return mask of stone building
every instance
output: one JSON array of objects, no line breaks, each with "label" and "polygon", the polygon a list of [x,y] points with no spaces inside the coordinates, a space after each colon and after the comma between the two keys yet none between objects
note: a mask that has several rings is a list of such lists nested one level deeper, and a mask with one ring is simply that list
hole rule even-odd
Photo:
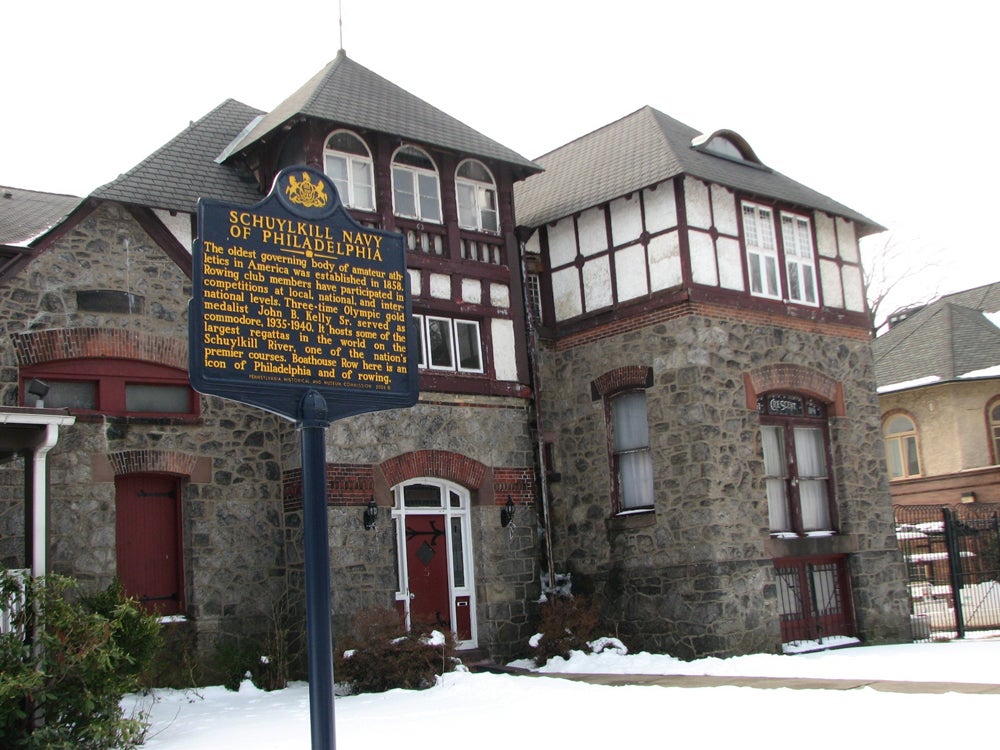
[{"label": "stone building", "polygon": [[[879,227],[865,217],[768,169],[737,134],[725,130],[707,138],[648,107],[532,163],[387,81],[341,53],[269,114],[229,99],[116,180],[30,226],[15,202],[2,209],[25,220],[1,223],[4,271],[0,279],[2,402],[8,410],[69,417],[49,454],[48,568],[103,587],[118,575],[128,589],[206,644],[221,635],[261,632],[280,603],[300,592],[302,577],[301,457],[295,425],[270,413],[192,391],[187,380],[187,321],[197,200],[202,196],[250,206],[263,198],[280,169],[302,163],[326,172],[357,222],[404,235],[414,315],[421,332],[420,397],[415,407],[339,419],[327,431],[326,469],[335,634],[349,632],[358,612],[395,606],[411,625],[451,628],[462,646],[503,658],[524,648],[546,575],[571,573],[575,591],[594,595],[604,614],[636,648],[664,648],[680,656],[778,650],[782,643],[842,636],[884,640],[906,639],[905,595],[885,481],[857,238]],[[24,447],[4,465],[0,563],[23,568],[30,529],[24,522]],[[33,382],[47,386],[40,410]]]},{"label": "stone building", "polygon": [[891,640],[907,637],[906,601],[881,459],[878,419],[858,238],[879,229],[871,220],[766,168],[741,136],[726,130],[705,136],[648,106],[536,160],[546,170],[515,188],[518,222],[526,228],[525,255],[538,287],[539,376],[537,390],[555,559],[572,575],[575,589],[592,593],[623,636],[647,649],[663,649],[682,657],[772,650],[779,644],[841,636]]}]

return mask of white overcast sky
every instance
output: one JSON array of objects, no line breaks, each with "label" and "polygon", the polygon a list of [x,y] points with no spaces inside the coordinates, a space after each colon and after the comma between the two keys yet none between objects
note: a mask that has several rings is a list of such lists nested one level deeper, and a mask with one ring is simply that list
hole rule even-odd
[{"label": "white overcast sky", "polygon": [[[869,254],[890,245],[895,253],[893,268],[914,280],[898,292],[898,303],[1000,280],[1000,245],[995,227],[1000,210],[1000,151],[996,144],[1000,47],[995,38],[998,12],[985,0],[838,0],[779,1],[571,0],[342,0],[343,46],[351,58],[523,155],[531,159],[648,104],[706,133],[725,127],[744,135],[764,163],[868,216],[891,231],[864,244]],[[339,47],[338,0],[171,0],[9,2],[3,11],[0,50],[5,69],[0,82],[0,184],[84,196],[128,169],[228,97],[268,111],[336,56]]]}]

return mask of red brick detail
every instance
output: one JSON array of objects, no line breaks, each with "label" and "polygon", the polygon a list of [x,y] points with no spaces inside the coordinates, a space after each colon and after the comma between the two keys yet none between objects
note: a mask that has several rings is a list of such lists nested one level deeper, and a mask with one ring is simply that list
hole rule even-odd
[{"label": "red brick detail", "polygon": [[658,323],[695,315],[724,320],[735,323],[775,326],[789,330],[804,331],[818,335],[831,336],[860,340],[870,340],[870,331],[857,325],[822,322],[780,314],[697,301],[687,301],[613,321],[560,337],[555,342],[556,351],[561,351],[584,345],[610,337],[642,329]]},{"label": "red brick detail", "polygon": [[487,473],[487,466],[461,454],[445,451],[428,450],[407,453],[388,460],[379,465],[386,479],[388,486],[392,487],[406,480],[424,476],[451,480],[469,489],[479,489]]},{"label": "red brick detail", "polygon": [[191,476],[195,469],[199,458],[195,455],[171,451],[131,450],[108,454],[107,457],[115,476],[137,473],[160,473],[184,476]]},{"label": "red brick detail", "polygon": [[[338,506],[347,506],[366,505],[374,496],[373,466],[367,465],[327,463],[325,470],[327,505]],[[285,512],[299,510],[302,506],[302,469],[298,468],[286,471],[283,475],[283,500]]]},{"label": "red brick detail", "polygon": [[652,386],[652,369],[647,366],[634,365],[617,368],[601,375],[592,382],[592,393],[594,400],[627,389],[646,388]]},{"label": "red brick detail", "polygon": [[845,412],[844,405],[843,388],[841,383],[818,371],[798,365],[790,364],[774,364],[764,366],[744,374],[744,379],[747,407],[756,411],[756,403],[758,395],[772,391],[793,391],[810,395],[829,404],[829,412],[831,416],[843,416]]},{"label": "red brick detail", "polygon": [[530,467],[502,467],[493,469],[494,479],[494,504],[499,505],[505,505],[509,497],[515,505],[530,505],[534,503],[536,496],[536,477],[534,469]]},{"label": "red brick detail", "polygon": [[63,360],[90,358],[106,358],[138,360],[167,366],[187,371],[188,352],[186,340],[129,330],[98,328],[55,329],[11,335],[19,367]]}]

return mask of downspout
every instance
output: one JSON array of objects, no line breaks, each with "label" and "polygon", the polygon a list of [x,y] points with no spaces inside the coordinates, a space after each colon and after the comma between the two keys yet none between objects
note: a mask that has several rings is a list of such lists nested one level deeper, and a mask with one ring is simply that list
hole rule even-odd
[{"label": "downspout", "polygon": [[522,280],[522,296],[526,322],[533,406],[535,418],[537,460],[540,474],[540,495],[549,587],[552,592],[556,587],[553,545],[549,501],[549,486],[543,426],[543,414],[541,404],[541,392],[542,390],[536,329],[535,311],[529,296],[528,274],[525,261],[524,243],[519,240],[519,249]]},{"label": "downspout", "polygon": [[33,449],[32,462],[32,551],[31,568],[33,577],[44,576],[47,572],[47,493],[48,485],[46,473],[47,461],[47,452],[58,442],[59,432],[59,425],[54,423],[45,424],[43,441]]}]

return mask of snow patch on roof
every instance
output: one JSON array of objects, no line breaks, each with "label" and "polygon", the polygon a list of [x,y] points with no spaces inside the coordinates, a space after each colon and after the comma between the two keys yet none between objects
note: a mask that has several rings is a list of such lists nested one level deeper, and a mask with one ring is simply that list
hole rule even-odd
[{"label": "snow patch on roof", "polygon": [[1000,377],[1000,364],[990,367],[968,372],[959,376],[959,378],[964,379],[995,377]]},{"label": "snow patch on roof", "polygon": [[882,386],[877,388],[877,393],[885,393],[909,389],[942,381],[939,376],[934,375]]}]

